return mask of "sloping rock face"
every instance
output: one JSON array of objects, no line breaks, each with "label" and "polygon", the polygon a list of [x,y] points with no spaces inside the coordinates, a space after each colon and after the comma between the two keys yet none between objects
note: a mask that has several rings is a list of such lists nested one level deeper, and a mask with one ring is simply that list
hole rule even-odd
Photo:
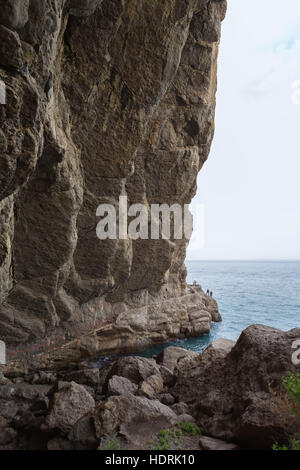
[{"label": "sloping rock face", "polygon": [[226,10],[226,0],[8,0],[0,0],[0,80],[5,83],[7,104],[0,106],[0,334],[8,343],[28,342],[81,322],[110,317],[115,319],[115,326],[107,335],[104,350],[116,350],[129,343],[134,347],[176,336],[206,334],[217,307],[209,303],[202,292],[186,293],[184,260],[187,240],[99,240],[96,235],[97,208],[102,202],[117,205],[120,195],[128,196],[128,203],[159,204],[189,204],[196,191],[197,174],[208,156],[213,135],[217,70],[217,55],[222,21]]},{"label": "sloping rock face", "polygon": [[236,344],[225,340],[220,340],[213,344],[202,354],[179,369],[176,383],[171,392],[179,401],[185,401],[189,406],[197,420],[209,435],[218,438],[239,443],[243,447],[268,449],[274,442],[286,442],[288,436],[299,432],[299,419],[290,411],[288,405],[283,407],[280,398],[280,393],[282,378],[288,376],[289,372],[296,373],[300,371],[300,366],[293,364],[292,357],[293,351],[292,346],[294,342],[300,338],[300,329],[296,329],[286,332],[260,325],[254,325],[244,330]]}]

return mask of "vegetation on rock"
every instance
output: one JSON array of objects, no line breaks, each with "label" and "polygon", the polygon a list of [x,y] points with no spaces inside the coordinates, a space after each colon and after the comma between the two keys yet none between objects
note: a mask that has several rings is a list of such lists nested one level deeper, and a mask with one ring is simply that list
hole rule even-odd
[{"label": "vegetation on rock", "polygon": [[[285,398],[281,399],[282,407],[286,412],[287,415],[294,414],[299,418],[299,431],[300,429],[300,373],[295,374],[289,373],[290,374],[282,379],[282,384],[285,390]],[[300,450],[300,432],[290,437],[288,445],[280,445],[277,443],[273,445],[273,450]]]},{"label": "vegetation on rock", "polygon": [[162,429],[158,434],[156,439],[154,443],[150,443],[151,450],[169,450],[178,448],[184,441],[186,437],[194,437],[202,434],[202,430],[199,426],[192,422],[180,422],[173,427],[169,429]]}]

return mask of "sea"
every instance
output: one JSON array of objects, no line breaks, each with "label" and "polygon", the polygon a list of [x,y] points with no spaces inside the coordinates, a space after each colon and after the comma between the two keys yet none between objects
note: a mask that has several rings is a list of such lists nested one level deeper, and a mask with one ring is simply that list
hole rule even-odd
[{"label": "sea", "polygon": [[277,328],[286,331],[300,326],[300,261],[186,261],[188,276],[187,281],[190,285],[195,281],[202,286],[204,292],[208,289],[213,292],[213,297],[217,300],[223,321],[219,323],[212,323],[210,334],[195,338],[175,341],[150,348],[137,354],[147,357],[157,354],[167,346],[173,345],[200,352],[207,348],[212,341],[222,338],[237,340],[243,330],[253,324],[261,324]]}]

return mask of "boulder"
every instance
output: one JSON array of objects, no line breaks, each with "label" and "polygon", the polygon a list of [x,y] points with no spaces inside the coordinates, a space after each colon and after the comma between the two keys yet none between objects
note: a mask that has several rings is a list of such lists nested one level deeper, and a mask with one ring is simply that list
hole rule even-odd
[{"label": "boulder", "polygon": [[73,381],[79,384],[86,385],[94,387],[98,385],[100,381],[100,376],[99,369],[95,368],[90,368],[88,369],[84,369],[76,371],[73,371],[69,373],[64,376],[64,380],[69,381]]},{"label": "boulder", "polygon": [[17,432],[13,429],[9,427],[5,427],[7,428],[1,428],[0,431],[0,445],[5,445],[10,443],[16,438],[17,434]]},{"label": "boulder", "polygon": [[179,417],[168,407],[155,400],[150,400],[144,397],[131,395],[124,395],[111,397],[100,405],[95,411],[94,419],[97,437],[101,438],[107,435],[114,435],[118,432],[126,442],[127,449],[138,449],[147,448],[148,443],[156,433],[165,428],[171,427],[179,421]]},{"label": "boulder", "polygon": [[108,380],[115,375],[127,378],[133,383],[138,384],[152,375],[159,375],[160,373],[159,367],[153,359],[149,359],[141,357],[125,357],[121,358],[114,363],[111,368],[108,374],[107,379]]},{"label": "boulder", "polygon": [[150,399],[154,399],[156,396],[162,392],[164,384],[163,385],[163,380],[161,376],[157,374],[156,374],[149,377],[145,380],[142,383],[138,391],[138,394],[146,397]]},{"label": "boulder", "polygon": [[31,379],[31,383],[34,384],[53,384],[55,383],[57,379],[56,375],[52,372],[38,371],[40,372],[36,372]]},{"label": "boulder", "polygon": [[185,413],[178,415],[178,422],[181,423],[195,423],[195,418],[189,414],[188,413]]},{"label": "boulder", "polygon": [[59,429],[63,432],[66,433],[70,431],[76,422],[95,407],[95,402],[93,398],[86,390],[83,386],[73,382],[69,383],[61,384],[59,391],[54,395],[49,415],[47,417],[43,426],[43,430],[48,430]]},{"label": "boulder", "polygon": [[159,397],[159,401],[164,404],[168,406],[170,406],[174,404],[175,400],[173,396],[169,393],[162,393]]},{"label": "boulder", "polygon": [[28,14],[29,0],[0,0],[0,23],[4,25],[9,28],[16,29],[22,28],[26,24],[28,20]]},{"label": "boulder", "polygon": [[93,419],[92,414],[85,415],[75,423],[68,435],[68,439],[72,442],[73,448],[77,450],[96,450],[99,443],[99,439],[97,439],[96,432]]},{"label": "boulder", "polygon": [[47,410],[48,402],[47,394],[50,388],[49,386],[35,385],[31,385],[24,383],[19,384],[13,384],[0,386],[0,415],[7,420],[13,420],[18,414],[19,418],[24,413],[32,409],[35,412],[43,413]]},{"label": "boulder", "polygon": [[172,347],[172,346],[164,349],[157,357],[157,362],[167,368],[173,373],[177,365],[178,361],[184,358],[192,359],[198,356],[198,354],[192,351],[177,347]]},{"label": "boulder", "polygon": [[163,380],[165,386],[170,386],[174,385],[176,378],[175,376],[167,367],[160,365],[159,370]]},{"label": "boulder", "polygon": [[199,441],[199,445],[201,450],[205,450],[214,451],[218,450],[222,451],[226,451],[239,450],[239,448],[236,444],[230,443],[217,439],[205,436],[202,436]]},{"label": "boulder", "polygon": [[189,410],[188,406],[187,404],[183,402],[179,402],[172,405],[171,408],[177,415],[188,414]]},{"label": "boulder", "polygon": [[109,379],[108,386],[108,395],[122,395],[135,394],[138,388],[139,387],[128,379],[124,377],[117,376],[113,376],[113,377]]},{"label": "boulder", "polygon": [[0,64],[6,67],[11,67],[19,69],[23,67],[24,61],[23,52],[20,40],[18,34],[15,32],[10,30],[4,26],[0,24]]},{"label": "boulder", "polygon": [[194,337],[209,333],[211,325],[212,318],[211,314],[208,310],[204,305],[200,305],[194,307],[188,311],[188,325],[185,331],[185,334],[187,337],[192,336]]},{"label": "boulder", "polygon": [[288,435],[298,431],[297,419],[287,410],[289,416],[283,417],[279,412],[278,406],[279,394],[282,390],[281,386],[282,378],[292,372],[298,372],[300,368],[292,363],[292,343],[300,337],[300,329],[284,332],[273,328],[260,325],[252,325],[244,331],[235,345],[231,342],[222,340],[212,344],[207,350],[191,363],[189,367],[181,368],[178,372],[177,382],[171,392],[177,400],[186,402],[189,406],[197,420],[211,436],[228,441],[234,441],[242,447],[269,449],[274,442],[286,441]]},{"label": "boulder", "polygon": [[218,339],[210,344],[206,350],[202,353],[201,358],[201,362],[206,361],[210,362],[217,359],[226,357],[231,350],[232,350],[236,343],[234,341],[226,339]]},{"label": "boulder", "polygon": [[1,371],[0,373],[0,386],[2,385],[6,385],[10,383],[12,382],[6,377],[4,375]]}]

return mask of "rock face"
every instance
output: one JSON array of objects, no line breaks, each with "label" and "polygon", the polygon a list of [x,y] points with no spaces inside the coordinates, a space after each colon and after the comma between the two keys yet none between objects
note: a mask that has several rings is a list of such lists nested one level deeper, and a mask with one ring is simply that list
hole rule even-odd
[{"label": "rock face", "polygon": [[200,292],[186,292],[184,260],[187,240],[130,240],[99,240],[96,235],[97,208],[102,202],[117,205],[120,195],[128,196],[128,204],[189,204],[196,191],[197,175],[208,156],[214,130],[214,120],[218,46],[222,22],[226,9],[225,0],[31,0],[0,0],[0,78],[6,85],[7,104],[0,106],[0,334],[10,344],[23,343],[94,320],[114,318],[114,326],[99,341],[98,351],[113,351],[127,346],[133,348],[179,336],[198,335],[209,331],[211,320],[219,320],[216,306]]},{"label": "rock face", "polygon": [[295,329],[286,333],[276,329],[255,324],[244,331],[235,346],[232,342],[220,340],[213,344],[203,353],[180,369],[175,386],[172,390],[172,394],[179,400],[187,403],[198,421],[211,436],[218,438],[236,442],[244,447],[257,448],[269,448],[275,442],[285,442],[288,436],[299,431],[299,423],[291,413],[285,412],[281,414],[277,393],[280,388],[282,377],[286,376],[291,372],[295,373],[299,372],[300,368],[292,363],[292,345],[294,341],[300,338],[300,329]]}]

